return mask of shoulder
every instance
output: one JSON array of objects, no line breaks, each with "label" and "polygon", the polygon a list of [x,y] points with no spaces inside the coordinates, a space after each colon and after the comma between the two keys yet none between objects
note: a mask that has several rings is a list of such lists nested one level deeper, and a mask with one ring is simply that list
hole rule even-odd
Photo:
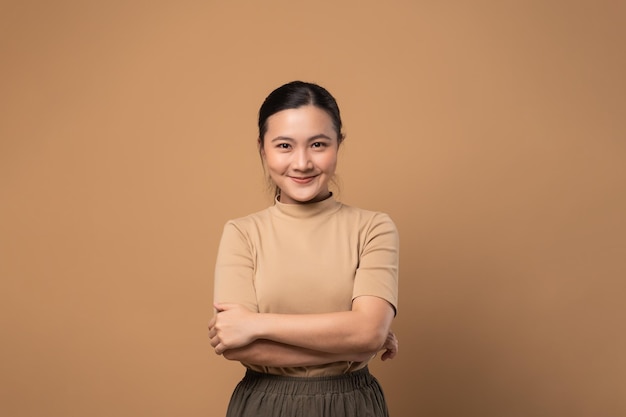
[{"label": "shoulder", "polygon": [[254,251],[254,247],[257,245],[261,235],[264,233],[263,229],[269,227],[269,208],[242,217],[231,219],[224,224],[220,243],[220,247],[227,248],[246,248],[247,251]]},{"label": "shoulder", "polygon": [[271,211],[272,207],[267,208],[241,217],[230,219],[226,222],[226,226],[230,225],[235,227],[244,228],[254,224],[266,221],[271,215]]},{"label": "shoulder", "polygon": [[258,230],[268,226],[271,207],[242,217],[227,220],[223,228],[223,235],[238,235],[245,239],[249,239],[251,235],[255,235]]}]

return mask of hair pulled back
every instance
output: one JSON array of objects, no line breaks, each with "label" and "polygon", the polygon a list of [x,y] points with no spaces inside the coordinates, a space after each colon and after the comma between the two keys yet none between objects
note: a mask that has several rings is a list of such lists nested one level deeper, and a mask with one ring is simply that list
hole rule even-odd
[{"label": "hair pulled back", "polygon": [[308,105],[313,105],[325,111],[331,118],[337,137],[338,144],[341,144],[344,138],[342,131],[342,125],[339,108],[335,99],[326,89],[316,84],[299,81],[293,81],[279,87],[270,93],[261,106],[259,112],[258,124],[259,132],[259,142],[261,149],[264,144],[264,137],[268,127],[267,122],[268,118],[274,114],[284,110],[297,108]]}]

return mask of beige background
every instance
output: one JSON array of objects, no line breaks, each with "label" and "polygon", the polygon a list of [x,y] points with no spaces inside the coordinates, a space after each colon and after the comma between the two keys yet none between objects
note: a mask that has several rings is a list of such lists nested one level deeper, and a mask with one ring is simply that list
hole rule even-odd
[{"label": "beige background", "polygon": [[398,1],[259,2],[247,1],[114,2],[108,1],[0,1],[0,321],[1,325],[0,414],[4,416],[221,416],[243,368],[213,355],[206,339],[206,323],[211,314],[213,262],[223,222],[270,205],[255,147],[256,112],[267,92],[293,78],[317,82],[332,90],[342,107],[347,136],[339,167],[342,202],[390,213],[401,231],[401,307],[394,325],[402,345],[397,360],[372,365],[384,387],[393,416],[626,416],[626,260],[626,116],[626,3],[618,1],[480,1],[470,2]]}]

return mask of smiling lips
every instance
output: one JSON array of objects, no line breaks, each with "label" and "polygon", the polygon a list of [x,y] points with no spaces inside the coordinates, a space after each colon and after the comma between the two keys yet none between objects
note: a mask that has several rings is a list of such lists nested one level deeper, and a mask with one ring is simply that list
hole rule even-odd
[{"label": "smiling lips", "polygon": [[307,177],[289,177],[290,179],[299,184],[307,184],[313,180],[316,176],[309,176]]}]

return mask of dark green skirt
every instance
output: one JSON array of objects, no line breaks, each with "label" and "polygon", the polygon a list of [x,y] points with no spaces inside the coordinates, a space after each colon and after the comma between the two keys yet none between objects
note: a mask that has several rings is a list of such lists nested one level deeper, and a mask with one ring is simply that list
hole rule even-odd
[{"label": "dark green skirt", "polygon": [[236,387],[229,404],[227,417],[388,417],[388,411],[382,390],[376,378],[370,374],[368,367],[348,374],[326,377],[292,377],[271,375],[248,370],[243,379]]}]

